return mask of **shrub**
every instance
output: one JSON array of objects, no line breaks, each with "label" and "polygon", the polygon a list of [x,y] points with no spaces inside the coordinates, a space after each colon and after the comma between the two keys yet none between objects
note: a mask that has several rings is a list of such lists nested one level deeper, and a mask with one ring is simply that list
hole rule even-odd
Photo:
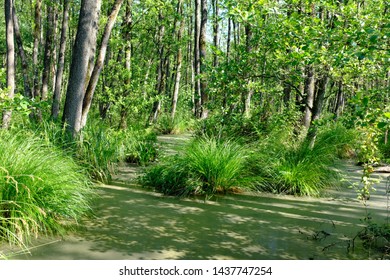
[{"label": "shrub", "polygon": [[195,121],[194,120],[192,116],[183,112],[179,111],[176,115],[174,119],[171,118],[170,114],[164,114],[159,117],[158,122],[154,127],[158,134],[181,134],[193,129]]},{"label": "shrub", "polygon": [[54,147],[33,136],[24,134],[13,134],[3,131],[0,135],[0,238],[7,240],[12,243],[22,244],[29,241],[32,237],[42,233],[48,234],[61,232],[64,228],[67,220],[75,222],[89,209],[88,201],[91,194],[90,184],[88,178],[74,160]]},{"label": "shrub", "polygon": [[161,163],[149,169],[141,180],[144,185],[151,187],[166,194],[180,195],[199,194],[203,194],[209,196],[219,192],[224,193],[236,190],[238,187],[242,187],[244,183],[243,179],[245,171],[246,150],[233,141],[219,141],[214,138],[201,138],[195,140],[187,146],[184,147],[184,151],[178,155],[165,158]]},{"label": "shrub", "polygon": [[265,191],[298,195],[318,196],[324,188],[340,183],[339,172],[335,169],[337,161],[337,157],[341,148],[351,144],[353,138],[350,131],[338,125],[324,128],[318,133],[314,147],[312,148],[308,140],[294,140],[284,132],[279,130],[275,130],[266,138],[260,140],[251,158],[249,166],[256,175],[256,179],[259,189]]},{"label": "shrub", "polygon": [[126,162],[130,163],[134,163],[142,165],[146,165],[147,163],[155,161],[158,155],[157,139],[156,135],[152,130],[148,129],[145,130],[141,129],[135,130],[129,129],[127,130],[120,131],[115,134],[120,140],[120,154],[119,159]]},{"label": "shrub", "polygon": [[96,180],[105,182],[111,179],[111,175],[115,172],[115,164],[121,156],[121,139],[115,136],[113,130],[102,125],[98,126],[90,125],[83,130],[81,140],[75,143],[76,144],[74,148],[76,152],[75,156],[78,162],[87,169],[90,175]]}]

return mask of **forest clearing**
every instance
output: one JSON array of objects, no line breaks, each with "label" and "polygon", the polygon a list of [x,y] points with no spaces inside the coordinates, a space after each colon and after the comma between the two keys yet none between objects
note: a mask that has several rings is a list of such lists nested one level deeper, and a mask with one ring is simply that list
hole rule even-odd
[{"label": "forest clearing", "polygon": [[2,67],[0,78],[0,259],[373,259],[390,259],[389,195],[390,130],[390,3],[383,0],[348,1],[324,0],[319,1],[305,0],[271,1],[265,0],[49,0],[6,0],[1,4],[0,25]]}]

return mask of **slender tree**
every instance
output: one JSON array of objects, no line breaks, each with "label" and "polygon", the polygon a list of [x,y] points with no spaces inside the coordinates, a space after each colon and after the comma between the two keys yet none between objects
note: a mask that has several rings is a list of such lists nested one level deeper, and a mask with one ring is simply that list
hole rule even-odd
[{"label": "slender tree", "polygon": [[73,137],[77,136],[81,128],[81,120],[83,103],[85,92],[85,84],[87,80],[89,62],[96,44],[96,35],[98,23],[98,18],[101,5],[101,0],[82,0],[76,37],[73,52],[68,85],[63,116],[63,120],[67,125],[67,129]]},{"label": "slender tree", "polygon": [[29,77],[28,70],[28,63],[23,44],[22,36],[20,30],[19,24],[19,20],[16,13],[15,6],[13,6],[13,16],[14,30],[15,40],[17,44],[19,57],[20,57],[22,69],[23,78],[24,90],[24,96],[29,97],[31,96],[31,90]]},{"label": "slender tree", "polygon": [[207,24],[208,8],[207,4],[207,0],[201,0],[201,21],[199,41],[199,48],[200,70],[200,83],[201,105],[201,118],[204,119],[208,117],[208,100],[209,98],[207,84],[207,78],[205,77],[206,69],[206,55],[207,49],[206,42]]},{"label": "slender tree", "polygon": [[[177,52],[176,61],[176,68],[175,79],[174,90],[172,98],[171,109],[171,118],[174,119],[175,117],[178,99],[179,95],[179,91],[181,78],[181,72],[183,56],[182,53],[182,47],[179,45]],[[178,24],[179,28],[177,32],[177,42],[180,44],[183,35],[185,24],[183,12],[183,0],[179,0],[177,6],[177,13],[180,18],[180,20]]]},{"label": "slender tree", "polygon": [[194,112],[196,117],[201,117],[201,102],[200,79],[200,46],[199,44],[200,40],[201,18],[201,5],[200,0],[195,0],[195,5],[194,12],[195,10],[194,23],[194,84],[195,82],[194,89]]},{"label": "slender tree", "polygon": [[[15,86],[15,57],[14,34],[14,30],[13,15],[12,17],[13,11],[13,0],[5,0],[4,8],[5,8],[6,33],[6,38],[7,54],[6,58],[7,62],[6,61],[7,80],[8,96],[11,100],[14,98]],[[12,112],[11,110],[3,110],[2,127],[4,128],[8,128],[10,124]]]},{"label": "slender tree", "polygon": [[34,73],[33,84],[32,97],[36,97],[39,96],[39,64],[38,66],[39,60],[38,62],[39,54],[39,47],[41,39],[41,18],[42,0],[36,0],[35,5],[35,12],[33,36],[34,36],[33,49],[33,63]]},{"label": "slender tree", "polygon": [[45,43],[43,68],[42,77],[42,81],[41,97],[42,101],[47,99],[49,83],[52,61],[54,44],[54,35],[55,15],[54,6],[49,4],[47,8],[47,14],[48,18],[46,24],[46,38]]},{"label": "slender tree", "polygon": [[84,127],[86,125],[87,117],[92,101],[93,96],[97,85],[98,79],[102,70],[106,54],[110,36],[115,23],[116,19],[121,7],[123,0],[116,0],[111,12],[109,16],[104,30],[103,37],[100,48],[99,53],[92,72],[84,97],[83,101],[82,112],[81,127]]},{"label": "slender tree", "polygon": [[70,2],[69,0],[64,0],[63,7],[63,12],[61,32],[60,43],[57,66],[54,92],[52,106],[52,110],[51,114],[52,118],[57,119],[59,115],[61,99],[61,95],[64,70],[65,65],[66,45],[66,39],[69,20],[69,16]]}]

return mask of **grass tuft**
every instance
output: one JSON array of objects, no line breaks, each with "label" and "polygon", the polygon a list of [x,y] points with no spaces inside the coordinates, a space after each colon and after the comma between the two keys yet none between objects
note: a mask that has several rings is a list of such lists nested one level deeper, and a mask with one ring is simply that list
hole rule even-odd
[{"label": "grass tuft", "polygon": [[84,213],[89,210],[89,198],[92,193],[89,180],[80,167],[73,159],[65,155],[55,147],[46,144],[45,141],[26,134],[11,134],[5,131],[0,131],[0,238],[21,245],[27,243],[40,233],[48,234],[61,233],[68,222],[77,222]]},{"label": "grass tuft", "polygon": [[184,196],[192,194],[200,194],[208,196],[218,193],[225,193],[233,191],[240,187],[244,187],[244,177],[246,154],[245,149],[241,147],[233,141],[219,141],[214,138],[201,138],[195,140],[187,146],[185,146],[183,152],[178,155],[165,158],[163,161],[147,170],[147,171],[141,180],[143,184],[166,194]]}]

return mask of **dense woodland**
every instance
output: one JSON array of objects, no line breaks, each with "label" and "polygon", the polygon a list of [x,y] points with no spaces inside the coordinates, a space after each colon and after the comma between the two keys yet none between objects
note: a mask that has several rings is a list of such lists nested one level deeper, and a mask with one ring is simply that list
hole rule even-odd
[{"label": "dense woodland", "polygon": [[[253,0],[36,0],[5,0],[2,4],[0,53],[2,64],[0,75],[0,105],[2,130],[0,134],[0,237],[21,244],[37,233],[61,231],[63,218],[76,220],[89,209],[89,202],[94,193],[91,181],[109,181],[117,162],[129,162],[144,165],[159,159],[143,176],[140,183],[167,194],[180,195],[202,194],[208,197],[216,193],[236,192],[243,188],[286,194],[319,196],[322,190],[340,181],[340,174],[332,169],[344,158],[363,165],[362,187],[357,194],[362,200],[367,199],[372,186],[370,174],[374,164],[384,163],[390,159],[389,129],[390,125],[390,2],[383,0],[340,1],[332,0],[287,0],[283,1]],[[163,133],[185,133],[193,133],[194,139],[179,156],[161,157],[156,143],[156,135]]]}]

